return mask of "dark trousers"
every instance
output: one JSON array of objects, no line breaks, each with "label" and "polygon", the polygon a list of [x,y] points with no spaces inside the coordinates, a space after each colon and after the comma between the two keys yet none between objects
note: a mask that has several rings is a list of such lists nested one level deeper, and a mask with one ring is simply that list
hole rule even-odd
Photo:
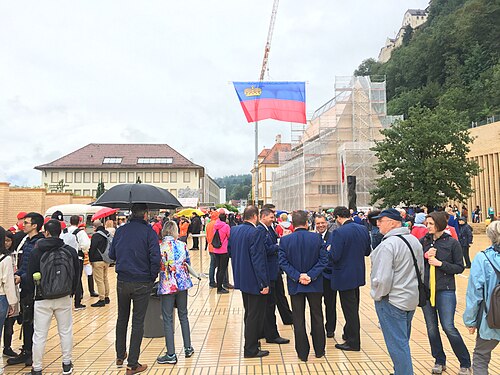
[{"label": "dark trousers", "polygon": [[90,276],[87,276],[88,287],[90,295],[91,294],[96,294],[94,287],[94,282],[93,275],[88,275]]},{"label": "dark trousers", "polygon": [[20,312],[23,318],[22,326],[23,338],[23,349],[31,355],[32,351],[33,341],[34,327],[33,323],[34,313],[34,305],[33,294],[24,294],[21,289],[20,300]]},{"label": "dark trousers", "polygon": [[227,284],[227,275],[226,277],[228,266],[229,256],[226,252],[225,254],[215,254],[217,272],[216,276],[217,284],[217,290],[220,291],[223,289],[223,285],[225,281]]},{"label": "dark trousers", "polygon": [[470,268],[471,266],[471,262],[469,252],[469,246],[462,246],[463,254],[466,266],[466,268]]},{"label": "dark trousers", "polygon": [[264,325],[263,332],[260,337],[265,337],[266,340],[274,340],[279,337],[279,333],[277,329],[276,320],[276,294],[275,281],[271,281],[269,294],[267,294],[266,303],[266,308]]},{"label": "dark trousers", "polygon": [[305,362],[308,358],[310,346],[306,331],[305,312],[305,302],[307,298],[309,304],[311,323],[311,330],[314,350],[317,357],[324,355],[326,342],[325,331],[323,325],[322,298],[322,292],[312,292],[310,293],[300,293],[291,296],[294,331],[295,343],[295,347],[298,357]]},{"label": "dark trousers", "polygon": [[83,260],[79,260],[79,271],[78,276],[79,274],[79,280],[78,280],[76,292],[74,298],[74,306],[76,307],[80,305],[81,305],[81,301],[83,297],[83,286],[82,282],[83,264]]},{"label": "dark trousers", "polygon": [[266,302],[267,300],[266,295],[255,295],[243,292],[241,292],[243,300],[244,310],[244,336],[245,340],[244,347],[244,355],[249,356],[255,356],[259,351],[259,341],[260,335],[263,329],[266,307]]},{"label": "dark trousers", "polygon": [[[360,349],[360,327],[359,308],[360,298],[359,287],[357,288],[343,291],[339,291],[341,306],[345,320],[344,333],[345,343],[355,349]],[[336,302],[336,298],[334,298],[335,304]]]},{"label": "dark trousers", "polygon": [[[199,237],[194,237],[194,236],[192,237],[193,243],[192,249],[199,249]],[[199,234],[198,232],[197,234]]]},{"label": "dark trousers", "polygon": [[4,343],[4,348],[10,348],[12,343],[12,339],[14,331],[14,325],[17,319],[17,317],[7,317],[4,324],[4,331],[3,335]]},{"label": "dark trousers", "polygon": [[128,357],[128,366],[133,368],[138,365],[140,351],[144,330],[144,321],[152,288],[152,283],[146,282],[126,282],[118,280],[117,285],[118,315],[116,326],[116,342],[115,342],[117,358],[125,358],[127,329],[130,316],[131,303],[133,300],[132,326],[132,330],[130,338],[129,352]]},{"label": "dark trousers", "polygon": [[275,283],[275,289],[276,305],[282,320],[283,324],[293,324],[292,312],[289,306],[288,301],[285,295],[285,290],[282,276],[281,271],[279,271],[277,279]]},{"label": "dark trousers", "polygon": [[336,311],[336,299],[337,291],[331,290],[331,280],[323,276],[323,298],[325,306],[325,312],[326,318],[325,329],[327,333],[334,333],[336,329],[336,322],[337,318]]}]

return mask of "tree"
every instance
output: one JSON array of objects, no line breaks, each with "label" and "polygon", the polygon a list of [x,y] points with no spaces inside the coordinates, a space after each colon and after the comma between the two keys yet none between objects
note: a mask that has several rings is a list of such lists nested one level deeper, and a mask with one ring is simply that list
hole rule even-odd
[{"label": "tree", "polygon": [[413,33],[413,29],[411,25],[409,24],[405,27],[402,41],[402,45],[404,46],[408,45],[412,37]]},{"label": "tree", "polygon": [[103,193],[104,195],[105,189],[104,182],[100,181],[97,185],[96,198],[99,198]]},{"label": "tree", "polygon": [[432,110],[426,107],[417,106],[410,108],[408,120],[396,122],[392,127],[381,131],[385,139],[377,142],[373,150],[378,158],[375,168],[378,174],[382,175],[377,181],[377,187],[371,191],[373,203],[381,200],[385,206],[391,206],[403,203],[407,205],[423,205],[430,207],[443,204],[449,200],[465,201],[472,193],[471,177],[478,175],[479,169],[477,162],[465,159],[473,141],[468,131],[468,122],[465,115],[456,111],[438,107]]},{"label": "tree", "polygon": [[379,68],[381,64],[374,59],[372,58],[368,58],[370,59],[365,59],[358,67],[354,72],[354,76],[370,76],[376,74],[377,74],[377,69]]}]

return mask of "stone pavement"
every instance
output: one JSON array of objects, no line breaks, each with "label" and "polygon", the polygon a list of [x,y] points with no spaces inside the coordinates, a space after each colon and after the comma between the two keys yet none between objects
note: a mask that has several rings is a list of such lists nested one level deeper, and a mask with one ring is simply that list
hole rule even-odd
[{"label": "stone pavement", "polygon": [[[271,355],[262,359],[243,359],[243,307],[240,294],[237,290],[225,295],[217,295],[215,289],[209,289],[207,279],[203,279],[199,285],[190,290],[189,307],[189,316],[192,333],[192,344],[196,353],[189,359],[184,359],[182,340],[178,319],[176,319],[176,350],[180,361],[175,365],[160,365],[155,362],[156,357],[165,351],[164,338],[144,339],[140,362],[149,366],[145,374],[337,374],[389,374],[393,368],[383,340],[382,334],[377,325],[377,319],[368,286],[361,288],[361,351],[345,353],[334,348],[335,339],[327,339],[326,356],[317,360],[312,352],[307,363],[301,362],[296,356],[293,340],[293,327],[283,325],[278,317],[280,335],[292,340],[291,344],[281,346],[263,343],[263,349],[270,350]],[[95,300],[85,296],[83,303],[88,306],[85,310],[74,312],[74,356],[75,374],[125,374],[125,368],[117,369],[115,363],[114,337],[116,317],[116,298],[112,292],[111,304],[103,308],[93,308],[89,305]],[[433,364],[422,313],[419,308],[414,316],[411,344],[412,355],[414,360],[415,374],[429,374]],[[50,330],[44,358],[44,374],[62,374],[61,359],[57,330],[54,323]],[[465,306],[465,292],[469,270],[457,277],[458,297],[456,324],[472,354],[475,337],[468,334],[461,317]],[[191,256],[194,267],[207,272],[209,259],[207,252],[192,251]],[[456,374],[459,365],[445,337],[443,341],[448,358],[448,374]],[[500,374],[500,347],[493,353],[490,374]],[[485,248],[489,242],[485,235],[476,235],[472,254]],[[5,374],[25,374],[30,369],[19,366],[8,366]],[[344,322],[339,303],[336,337],[340,337]],[[113,290],[116,284],[114,269],[110,268],[110,285]],[[19,326],[16,326],[14,348],[20,347]]]}]

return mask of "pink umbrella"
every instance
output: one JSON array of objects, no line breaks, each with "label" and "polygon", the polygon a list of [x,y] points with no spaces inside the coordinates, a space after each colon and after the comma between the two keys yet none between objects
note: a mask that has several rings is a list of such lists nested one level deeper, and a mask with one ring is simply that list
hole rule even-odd
[{"label": "pink umbrella", "polygon": [[105,207],[96,212],[92,217],[91,220],[93,221],[98,219],[107,217],[117,212],[120,209]]}]

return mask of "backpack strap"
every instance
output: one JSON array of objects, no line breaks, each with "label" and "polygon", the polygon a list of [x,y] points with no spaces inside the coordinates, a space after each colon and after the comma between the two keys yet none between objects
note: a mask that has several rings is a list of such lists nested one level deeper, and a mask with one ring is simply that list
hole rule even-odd
[{"label": "backpack strap", "polygon": [[491,261],[488,256],[487,256],[485,251],[482,251],[482,252],[491,265],[495,272],[498,280],[500,281],[500,272]]},{"label": "backpack strap", "polygon": [[0,259],[0,263],[1,262],[8,256],[4,254]]}]

